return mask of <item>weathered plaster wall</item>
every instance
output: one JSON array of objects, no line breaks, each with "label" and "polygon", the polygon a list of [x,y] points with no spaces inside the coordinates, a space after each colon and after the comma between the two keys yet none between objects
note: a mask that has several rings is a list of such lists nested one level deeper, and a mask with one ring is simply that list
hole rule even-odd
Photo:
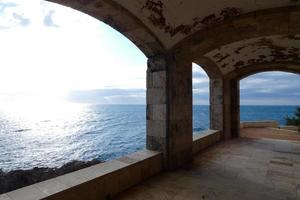
[{"label": "weathered plaster wall", "polygon": [[[135,30],[141,32],[132,37],[144,40],[144,34],[152,34],[151,38],[157,39],[157,42],[167,49],[171,49],[175,45],[188,36],[205,29],[225,21],[237,18],[242,15],[255,11],[260,10],[275,8],[293,6],[299,6],[300,2],[293,0],[283,0],[279,1],[269,0],[246,0],[242,1],[238,0],[213,0],[209,1],[189,0],[188,1],[176,0],[169,1],[165,0],[128,0],[124,1],[118,0],[62,0],[48,0],[72,7],[76,9],[87,13],[109,24],[124,33],[130,30]],[[140,25],[146,30],[140,30],[140,27],[136,26],[138,20]]]},{"label": "weathered plaster wall", "polygon": [[293,6],[300,5],[300,2],[288,0],[275,1],[273,0],[262,0],[258,1],[254,0],[246,0],[242,1],[238,0],[213,0],[209,1],[189,0],[188,1],[176,0],[169,1],[165,0],[135,0],[127,1],[113,0],[118,3],[119,3],[141,19],[142,22],[153,31],[162,42],[167,49],[169,49],[183,39],[199,30],[202,30],[212,25],[217,24],[225,20],[232,19],[244,14],[258,10],[280,7]]},{"label": "weathered plaster wall", "polygon": [[[196,60],[211,52],[219,49],[224,46],[237,42],[250,39],[267,37],[272,36],[285,36],[293,40],[293,37],[300,34],[300,26],[299,22],[300,18],[300,7],[286,7],[284,8],[277,8],[252,12],[233,19],[224,21],[223,23],[219,23],[202,30],[198,31],[174,46],[172,50],[177,54],[183,55],[188,58],[188,57],[192,60]],[[207,56],[206,59],[210,59]]]},{"label": "weathered plaster wall", "polygon": [[233,71],[250,65],[254,65],[266,63],[291,61],[296,62],[300,62],[300,35],[278,35],[274,36],[269,36],[249,39],[243,40],[225,45],[206,54],[205,56],[209,58],[216,63],[219,68],[223,74],[227,74]]}]

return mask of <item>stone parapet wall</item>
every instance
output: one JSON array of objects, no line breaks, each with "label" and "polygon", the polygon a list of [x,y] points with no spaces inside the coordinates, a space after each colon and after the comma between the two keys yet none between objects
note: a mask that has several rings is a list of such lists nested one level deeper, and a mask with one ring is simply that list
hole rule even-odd
[{"label": "stone parapet wall", "polygon": [[[0,195],[0,200],[36,200],[40,199],[45,200],[66,200],[70,199],[75,200],[93,200],[110,199],[114,197],[118,194],[163,171],[163,158],[162,153],[148,150],[143,150],[118,159],[99,164],[52,179]],[[193,136],[193,154],[196,154],[221,140],[221,131],[211,130],[207,130]]]},{"label": "stone parapet wall", "polygon": [[99,164],[71,173],[26,187],[1,195],[0,196],[0,200],[39,200],[37,199],[50,200],[92,200],[111,199],[117,194],[145,180],[158,173],[162,170],[162,153],[147,150],[143,150],[121,158],[117,160],[114,160]]},{"label": "stone parapet wall", "polygon": [[288,125],[284,126],[281,126],[280,129],[288,130],[293,131],[300,131],[300,127],[296,126]]},{"label": "stone parapet wall", "polygon": [[279,123],[277,121],[273,121],[269,120],[271,121],[245,121],[240,123],[240,128],[264,128],[266,127],[277,128],[279,127]]},{"label": "stone parapet wall", "polygon": [[193,153],[194,155],[211,146],[215,144],[220,141],[221,137],[221,131],[215,130],[206,130],[208,131],[204,131],[199,134],[195,134],[193,137]]}]

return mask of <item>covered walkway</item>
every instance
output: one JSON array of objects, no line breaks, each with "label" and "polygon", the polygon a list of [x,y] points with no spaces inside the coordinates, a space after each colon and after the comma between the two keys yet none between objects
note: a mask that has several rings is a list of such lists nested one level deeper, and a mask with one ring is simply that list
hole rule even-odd
[{"label": "covered walkway", "polygon": [[[114,161],[58,178],[47,185],[46,190],[40,190],[32,186],[0,198],[7,200],[43,199],[46,195],[54,195],[46,198],[58,200],[56,194],[63,196],[59,199],[86,199],[90,200],[109,199],[117,194],[162,170],[167,171],[122,194],[116,199],[224,199],[228,200],[235,199],[300,199],[300,142],[240,138],[240,88],[239,81],[247,76],[264,71],[282,71],[300,74],[300,0],[282,1],[265,0],[261,1],[249,0],[203,1],[189,0],[185,1],[137,0],[122,1],[110,0],[49,0],[49,1],[71,7],[94,17],[110,25],[128,38],[147,56],[146,101],[146,151],[122,161]],[[192,62],[200,65],[207,73],[210,79],[210,129],[219,130],[218,140],[223,141],[194,158],[192,103]],[[142,166],[146,167],[147,176],[138,177],[138,171],[142,171]],[[203,140],[210,145],[212,141],[209,137]],[[157,168],[150,167],[152,162]],[[151,169],[156,169],[152,174]],[[66,184],[62,185],[62,179]]]},{"label": "covered walkway", "polygon": [[138,186],[133,188],[122,194],[116,199],[125,200],[146,200],[150,199],[173,200],[180,200],[187,199],[192,200],[207,199],[212,200],[216,199],[221,200],[232,200],[236,199],[251,200],[265,200],[270,199],[274,200],[291,199],[300,199],[300,142],[268,139],[258,139],[240,138],[220,143],[210,148],[201,154],[197,155],[192,163],[184,168],[171,172],[163,173]]}]

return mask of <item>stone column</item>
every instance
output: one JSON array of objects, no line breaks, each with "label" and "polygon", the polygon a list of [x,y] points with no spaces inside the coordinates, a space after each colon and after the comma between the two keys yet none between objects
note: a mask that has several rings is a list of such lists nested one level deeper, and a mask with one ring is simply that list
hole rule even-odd
[{"label": "stone column", "polygon": [[146,145],[147,149],[157,151],[163,152],[164,156],[164,165],[167,165],[168,149],[168,137],[167,130],[168,120],[167,105],[168,101],[167,92],[167,62],[166,57],[162,55],[159,55],[148,59],[147,78],[147,85],[146,102],[147,100],[146,117],[147,122],[146,124],[147,128]]},{"label": "stone column", "polygon": [[215,130],[219,130],[222,131],[223,129],[223,102],[224,104],[223,97],[223,79],[221,78],[211,78],[210,81],[210,128]]},{"label": "stone column", "polygon": [[164,156],[164,164],[167,169],[174,169],[184,164],[192,159],[192,63],[186,62],[180,59],[176,59],[174,55],[160,55],[149,58],[148,62],[147,79],[147,149],[159,151],[163,152]]},{"label": "stone column", "polygon": [[239,81],[235,79],[224,79],[224,89],[223,93],[224,99],[224,138],[222,139],[228,139],[232,138],[237,137],[239,136],[240,120],[239,114],[240,112],[240,104],[239,99],[240,101],[239,85]]},{"label": "stone column", "polygon": [[177,59],[172,59],[169,68],[169,91],[168,89],[169,97],[169,121],[170,153],[169,162],[173,168],[189,162],[192,158],[193,131],[192,128],[192,62],[186,61],[181,58],[175,58]]}]

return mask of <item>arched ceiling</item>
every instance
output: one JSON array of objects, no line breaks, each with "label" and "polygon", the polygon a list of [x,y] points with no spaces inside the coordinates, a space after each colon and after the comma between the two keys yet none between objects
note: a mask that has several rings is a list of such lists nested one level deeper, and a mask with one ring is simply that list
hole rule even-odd
[{"label": "arched ceiling", "polygon": [[157,37],[168,50],[177,43],[186,37],[199,30],[204,29],[209,26],[220,22],[226,19],[237,17],[244,14],[258,10],[281,7],[294,6],[300,5],[300,1],[296,0],[211,0],[209,1],[193,0],[130,0],[124,1],[118,0],[113,0],[117,3],[120,4],[131,12],[147,26]]},{"label": "arched ceiling", "polygon": [[[58,3],[69,6],[89,14],[113,26],[122,33],[130,31],[132,32],[126,36],[140,37],[144,35],[152,42],[154,37],[166,50],[170,49],[185,38],[200,30],[202,30],[210,26],[221,22],[227,19],[231,19],[247,13],[259,10],[292,6],[300,6],[300,0],[212,0],[208,1],[194,0],[125,0],[48,0]],[[135,24],[139,24],[148,30],[140,33],[135,32],[141,32],[141,28]],[[127,19],[130,14],[132,16],[130,20]],[[151,32],[153,39],[148,35]],[[142,38],[132,38],[139,40]],[[135,20],[140,22],[133,22]]]},{"label": "arched ceiling", "polygon": [[228,44],[209,52],[204,56],[212,60],[216,64],[223,74],[227,74],[233,71],[244,67],[262,64],[272,63],[295,62],[300,62],[300,35],[274,35],[276,36],[261,37],[244,40]]},{"label": "arched ceiling", "polygon": [[192,61],[199,61],[198,64],[207,64],[206,69],[214,74],[219,74],[226,75],[233,71],[249,66],[280,62],[300,62],[300,0],[212,0],[208,1],[194,0],[106,0],[48,0],[53,2],[68,6],[88,14],[108,24],[119,31],[136,44],[148,57],[169,51],[169,50],[177,55]]}]

